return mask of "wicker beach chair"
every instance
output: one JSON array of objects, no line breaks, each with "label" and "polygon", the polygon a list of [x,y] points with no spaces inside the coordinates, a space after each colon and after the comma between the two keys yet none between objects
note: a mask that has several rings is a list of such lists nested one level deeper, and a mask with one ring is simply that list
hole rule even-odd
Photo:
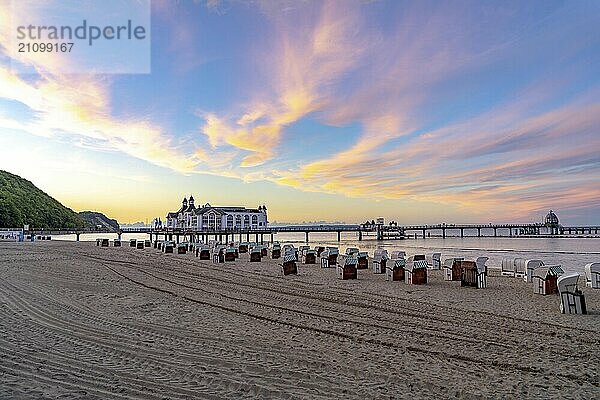
[{"label": "wicker beach chair", "polygon": [[337,263],[339,252],[337,248],[332,248],[330,247],[325,250],[321,253],[320,260],[321,268],[327,268],[335,266]]},{"label": "wicker beach chair", "polygon": [[587,314],[585,299],[584,295],[578,287],[579,273],[569,273],[558,278],[557,283],[559,293],[561,301],[560,308],[561,313],[570,314]]},{"label": "wicker beach chair", "polygon": [[600,289],[600,263],[590,263],[585,265],[586,282],[586,286],[590,287],[594,289]]},{"label": "wicker beach chair", "polygon": [[358,262],[357,258],[352,255],[346,255],[343,259],[343,263],[337,265],[337,274],[339,279],[346,280],[353,279],[357,279],[357,270]]},{"label": "wicker beach chair", "polygon": [[463,261],[465,260],[459,262],[460,268],[460,272],[461,276],[460,277],[461,287],[473,287],[477,288],[477,266],[476,262],[472,261]]},{"label": "wicker beach chair", "polygon": [[404,258],[397,258],[399,259],[390,260],[390,264],[386,266],[386,281],[405,281],[405,268],[406,262]]},{"label": "wicker beach chair", "polygon": [[430,269],[437,270],[441,269],[441,253],[439,252],[435,252],[430,254],[426,257]]},{"label": "wicker beach chair", "polygon": [[249,258],[250,262],[261,262],[262,254],[262,250],[260,246],[255,246],[250,248],[249,253]]},{"label": "wicker beach chair", "polygon": [[388,259],[388,255],[387,250],[383,249],[376,249],[374,253],[372,264],[373,268],[373,273],[382,274],[386,273],[386,264]]},{"label": "wicker beach chair", "polygon": [[289,252],[284,255],[282,265],[281,263],[282,274],[285,276],[292,274],[297,274],[297,270],[296,259],[294,252]]},{"label": "wicker beach chair", "polygon": [[443,266],[444,276],[444,280],[449,281],[457,281],[461,280],[460,262],[465,259],[460,257],[456,257],[454,258],[449,258],[444,260]]},{"label": "wicker beach chair", "polygon": [[212,259],[213,263],[224,263],[225,261],[225,247],[220,245],[218,245],[213,249],[212,254]]},{"label": "wicker beach chair", "polygon": [[425,259],[415,260],[411,262],[407,261],[405,268],[405,283],[413,285],[418,285],[427,284],[427,275],[428,265]]},{"label": "wicker beach chair", "polygon": [[487,267],[486,263],[488,259],[488,257],[483,256],[476,258],[477,274],[477,288],[486,288],[487,286],[487,276],[488,274]]},{"label": "wicker beach chair", "polygon": [[228,247],[225,251],[224,257],[224,261],[227,262],[234,262],[236,258],[235,255],[236,251],[235,248],[231,247]]},{"label": "wicker beach chair", "polygon": [[139,241],[136,242],[136,249],[142,249],[142,251],[145,247],[144,245],[144,241],[139,240]]},{"label": "wicker beach chair", "polygon": [[504,276],[514,277],[515,275],[515,269],[514,258],[506,257],[505,256],[502,260],[501,267],[501,275]]},{"label": "wicker beach chair", "polygon": [[544,295],[554,294],[558,293],[558,277],[564,273],[560,265],[551,265],[545,266],[546,265],[536,268],[532,273],[533,293]]},{"label": "wicker beach chair", "polygon": [[303,260],[304,264],[316,264],[316,251],[310,249],[306,251],[303,257]]},{"label": "wicker beach chair", "polygon": [[201,245],[197,250],[197,254],[196,252],[197,257],[201,260],[209,260],[211,259],[210,248],[208,245]]},{"label": "wicker beach chair", "polygon": [[532,282],[532,277],[534,270],[544,265],[543,261],[539,260],[531,259],[525,261],[525,273],[522,279],[526,282]]},{"label": "wicker beach chair", "polygon": [[520,278],[524,278],[526,275],[526,262],[528,261],[522,258],[516,258],[514,259],[515,271],[515,277]]},{"label": "wicker beach chair", "polygon": [[301,262],[305,263],[304,262],[304,258],[306,251],[310,250],[310,246],[304,245],[298,247],[298,252]]},{"label": "wicker beach chair", "polygon": [[278,244],[273,244],[271,250],[271,258],[273,259],[277,259],[281,257],[281,246],[277,243]]}]

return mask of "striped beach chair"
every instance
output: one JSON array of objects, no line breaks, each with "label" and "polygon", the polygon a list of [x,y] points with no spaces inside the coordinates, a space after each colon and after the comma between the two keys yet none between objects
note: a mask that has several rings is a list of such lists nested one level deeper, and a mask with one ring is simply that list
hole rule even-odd
[{"label": "striped beach chair", "polygon": [[282,265],[281,263],[282,274],[285,276],[292,274],[297,274],[297,270],[296,259],[294,252],[289,252],[284,255]]},{"label": "striped beach chair", "polygon": [[337,274],[339,279],[346,280],[353,279],[357,279],[357,275],[358,259],[352,255],[348,255],[343,258],[343,263],[337,265]]},{"label": "striped beach chair", "polygon": [[418,260],[407,263],[405,267],[405,281],[407,284],[416,285],[427,284],[427,274],[428,266],[427,261],[423,259],[424,260]]}]

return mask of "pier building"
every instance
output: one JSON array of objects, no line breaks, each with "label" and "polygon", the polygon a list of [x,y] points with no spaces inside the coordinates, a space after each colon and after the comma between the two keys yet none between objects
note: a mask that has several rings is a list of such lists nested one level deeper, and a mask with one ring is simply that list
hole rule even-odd
[{"label": "pier building", "polygon": [[232,206],[213,206],[208,203],[196,208],[194,197],[190,196],[189,200],[186,198],[183,199],[181,208],[177,211],[168,213],[166,217],[166,225],[167,229],[181,229],[197,231],[245,230],[254,229],[264,229],[268,227],[267,210],[266,206],[261,205],[257,208],[251,208]]}]

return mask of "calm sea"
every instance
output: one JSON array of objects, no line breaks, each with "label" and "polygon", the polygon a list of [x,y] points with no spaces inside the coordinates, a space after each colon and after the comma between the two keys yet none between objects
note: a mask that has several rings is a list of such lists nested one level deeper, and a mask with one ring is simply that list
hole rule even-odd
[{"label": "calm sea", "polygon": [[[459,237],[396,240],[376,241],[372,237],[359,241],[356,233],[342,233],[342,242],[337,242],[337,233],[311,233],[309,245],[323,245],[338,246],[343,253],[347,247],[357,247],[363,251],[367,251],[372,255],[374,249],[381,248],[391,250],[404,250],[409,256],[415,254],[425,254],[437,251],[442,253],[442,259],[449,257],[464,257],[468,259],[473,259],[479,256],[489,256],[488,267],[500,267],[502,257],[519,257],[527,259],[539,259],[548,264],[561,264],[566,271],[583,272],[585,264],[592,262],[600,262],[600,238],[550,238],[546,237],[534,238],[484,237],[480,238],[474,237],[457,238]],[[284,243],[304,244],[305,237],[303,233],[283,233],[274,235],[274,240]],[[112,239],[116,238],[117,234],[82,234],[80,240],[85,241],[93,241],[100,236]],[[122,240],[137,239],[148,239],[148,234],[122,234]],[[63,236],[53,236],[53,240],[75,240],[75,235],[65,235]],[[263,240],[267,241],[271,238],[266,234]]]}]

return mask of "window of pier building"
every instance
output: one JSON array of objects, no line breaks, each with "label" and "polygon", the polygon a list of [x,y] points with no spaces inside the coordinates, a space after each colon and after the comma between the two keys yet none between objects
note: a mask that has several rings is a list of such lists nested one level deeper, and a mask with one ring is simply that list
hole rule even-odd
[{"label": "window of pier building", "polygon": [[242,225],[242,220],[240,215],[238,215],[240,214],[236,215],[235,220],[235,226],[237,227],[241,227]]},{"label": "window of pier building", "polygon": [[233,228],[234,224],[234,219],[233,215],[227,215],[226,220],[226,227],[229,229]]},{"label": "window of pier building", "polygon": [[250,226],[250,219],[249,215],[245,215],[244,218],[244,226],[246,227]]},{"label": "window of pier building", "polygon": [[253,215],[252,218],[252,225],[255,226],[258,224],[258,217],[255,215]]}]

